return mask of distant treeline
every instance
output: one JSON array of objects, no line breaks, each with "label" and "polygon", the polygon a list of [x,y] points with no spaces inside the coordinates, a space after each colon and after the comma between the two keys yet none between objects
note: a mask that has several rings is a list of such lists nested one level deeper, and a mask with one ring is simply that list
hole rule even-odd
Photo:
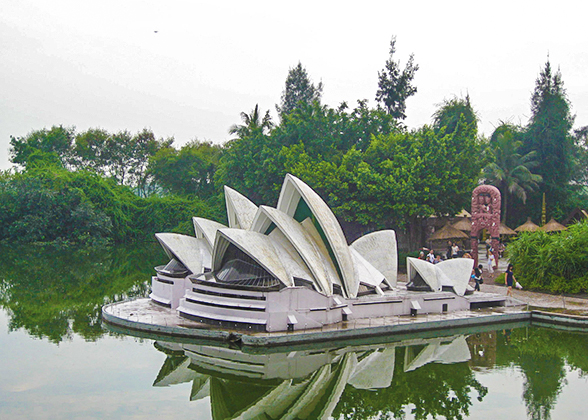
[{"label": "distant treeline", "polygon": [[155,232],[165,230],[190,232],[192,215],[225,221],[222,185],[231,186],[258,204],[275,205],[286,172],[299,177],[317,191],[328,203],[342,223],[358,226],[364,231],[391,227],[407,233],[411,244],[419,246],[421,220],[432,215],[454,214],[469,206],[471,192],[480,182],[496,185],[503,195],[503,219],[512,225],[524,221],[528,215],[538,220],[542,195],[546,194],[548,215],[559,219],[572,208],[588,204],[585,194],[588,128],[572,131],[573,118],[559,71],[554,74],[548,61],[539,75],[532,98],[531,117],[526,127],[502,122],[489,139],[478,134],[478,117],[468,97],[443,100],[432,117],[432,124],[409,130],[403,123],[407,99],[418,91],[412,82],[418,67],[411,56],[403,70],[393,58],[396,40],[392,40],[389,58],[379,76],[376,107],[369,107],[367,100],[360,100],[353,109],[344,103],[334,109],[321,103],[323,84],[314,85],[300,63],[289,71],[278,112],[278,122],[256,105],[250,113],[241,113],[242,124],[230,127],[233,139],[222,145],[194,140],[176,149],[173,139],[160,139],[147,129],[135,134],[124,131],[113,134],[99,128],[77,133],[73,127],[54,126],[11,139],[10,156],[16,168],[0,176],[0,240],[28,242],[49,241],[91,242],[96,240],[123,242],[150,237]]}]

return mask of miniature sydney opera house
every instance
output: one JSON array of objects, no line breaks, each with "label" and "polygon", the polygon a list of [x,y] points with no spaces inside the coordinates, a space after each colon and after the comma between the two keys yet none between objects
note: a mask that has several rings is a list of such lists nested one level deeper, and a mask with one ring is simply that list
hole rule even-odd
[{"label": "miniature sydney opera house", "polygon": [[[473,264],[471,259],[450,260],[434,265],[425,261],[409,258],[407,262],[408,286],[397,283],[397,244],[394,230],[384,230],[367,234],[349,245],[334,214],[316,192],[298,178],[286,175],[276,208],[256,205],[235,190],[225,187],[228,226],[201,218],[193,218],[195,236],[159,232],[156,237],[170,259],[168,265],[157,267],[152,280],[151,300],[176,312],[178,316],[212,326],[255,331],[290,331],[315,328],[351,320],[422,313],[439,313],[471,309],[479,305],[489,306],[489,302],[476,299],[468,285]],[[505,304],[503,300],[490,302],[495,305]]]}]

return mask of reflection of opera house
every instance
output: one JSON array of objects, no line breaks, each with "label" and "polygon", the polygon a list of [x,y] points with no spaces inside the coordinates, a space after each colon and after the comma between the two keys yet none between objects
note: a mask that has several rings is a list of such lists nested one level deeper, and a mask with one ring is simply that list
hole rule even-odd
[{"label": "reflection of opera house", "polygon": [[468,283],[473,263],[471,259],[455,259],[435,265],[416,259],[408,259],[409,288],[397,284],[397,255],[395,231],[387,230],[370,233],[348,245],[337,219],[323,200],[306,184],[292,175],[286,175],[277,207],[257,206],[236,191],[225,186],[228,226],[200,218],[193,218],[196,237],[169,233],[155,235],[170,259],[167,265],[156,268],[157,275],[152,278],[151,300],[177,311],[181,317],[210,325],[258,331],[280,331],[316,328],[344,321],[419,313],[442,313],[493,305],[504,305],[504,298],[486,294],[472,294]]},{"label": "reflection of opera house", "polygon": [[[468,343],[463,335],[425,339],[415,338],[396,343],[363,345],[257,354],[249,354],[237,349],[203,345],[174,343],[159,341],[154,346],[168,355],[153,385],[159,387],[192,382],[190,400],[195,401],[209,397],[213,419],[263,419],[292,418],[325,419],[331,417],[346,388],[351,387],[356,390],[366,392],[394,388],[395,375],[406,376],[428,364],[447,365],[466,362],[471,359]],[[423,395],[423,399],[432,398],[451,398],[449,388],[432,395]],[[437,378],[437,383],[442,384],[443,380]]]}]

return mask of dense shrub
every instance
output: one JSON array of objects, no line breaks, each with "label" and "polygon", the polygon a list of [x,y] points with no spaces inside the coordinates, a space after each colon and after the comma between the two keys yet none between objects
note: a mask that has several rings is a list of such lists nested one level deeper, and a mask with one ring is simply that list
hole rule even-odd
[{"label": "dense shrub", "polygon": [[523,234],[509,245],[507,256],[514,265],[516,278],[528,289],[536,289],[559,293],[588,293],[588,222],[582,222],[571,226],[565,231],[557,233],[546,233],[541,231]]},{"label": "dense shrub", "polygon": [[57,166],[47,166],[20,173],[0,175],[0,240],[19,243],[54,242],[97,245],[112,242],[118,243],[152,238],[153,233],[164,231],[174,231],[194,234],[190,219],[194,216],[217,219],[223,218],[223,208],[215,197],[206,202],[196,197],[160,197],[140,198],[128,187],[117,184],[114,180],[86,171],[68,171]]}]

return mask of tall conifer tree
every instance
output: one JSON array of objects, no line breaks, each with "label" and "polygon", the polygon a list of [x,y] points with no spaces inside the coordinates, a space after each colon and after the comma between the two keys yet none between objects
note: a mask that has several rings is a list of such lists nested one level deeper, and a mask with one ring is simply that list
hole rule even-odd
[{"label": "tall conifer tree", "polygon": [[389,57],[383,70],[378,73],[378,89],[376,93],[376,101],[383,104],[386,111],[396,119],[401,120],[406,119],[406,99],[417,92],[417,88],[411,84],[416,72],[419,68],[418,64],[414,64],[414,57],[412,53],[405,67],[401,72],[399,61],[394,61],[393,57],[396,51],[396,37],[393,36],[390,43]]},{"label": "tall conifer tree", "polygon": [[310,105],[315,101],[320,103],[323,87],[322,81],[315,86],[310,79],[306,70],[300,62],[295,67],[290,69],[285,83],[285,87],[281,97],[281,104],[275,107],[281,116],[288,114],[297,107],[300,102]]},{"label": "tall conifer tree", "polygon": [[[560,70],[554,73],[548,60],[537,78],[534,91],[531,100],[531,116],[526,132],[522,154],[533,151],[537,152],[538,165],[536,171],[543,179],[543,185],[541,193],[545,192],[549,208],[558,207],[561,211],[570,195],[569,182],[572,178],[574,141],[571,131],[574,119],[571,113],[571,106],[565,91]],[[540,193],[531,202],[534,207],[539,205]]]}]

